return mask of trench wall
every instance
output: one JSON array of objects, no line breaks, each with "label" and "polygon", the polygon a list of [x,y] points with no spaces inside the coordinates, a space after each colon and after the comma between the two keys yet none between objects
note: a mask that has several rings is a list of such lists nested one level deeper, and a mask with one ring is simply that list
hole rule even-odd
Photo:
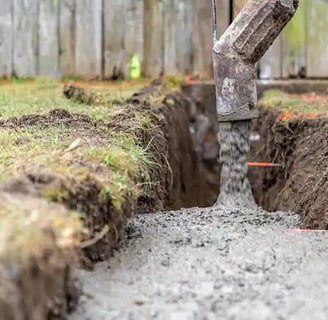
[{"label": "trench wall", "polygon": [[[270,168],[256,167],[250,167],[248,174],[255,199],[260,206],[269,211],[281,210],[286,211],[295,211],[301,215],[304,227],[319,229],[328,229],[328,169],[327,165],[328,143],[328,119],[296,119],[286,123],[282,122],[279,118],[280,112],[279,108],[267,109],[260,109],[260,118],[253,121],[252,131],[260,140],[251,142],[251,151],[249,161],[279,163],[281,167]],[[258,82],[258,97],[260,98],[266,89],[278,89],[290,93],[308,93],[315,92],[319,94],[328,94],[326,81],[283,81],[278,82]],[[215,100],[215,90],[213,82],[184,85],[182,90],[194,100],[203,106],[203,114],[210,119],[216,119]],[[212,153],[204,151],[204,155],[212,159],[219,159],[219,145]],[[201,145],[207,145],[204,137]]]}]

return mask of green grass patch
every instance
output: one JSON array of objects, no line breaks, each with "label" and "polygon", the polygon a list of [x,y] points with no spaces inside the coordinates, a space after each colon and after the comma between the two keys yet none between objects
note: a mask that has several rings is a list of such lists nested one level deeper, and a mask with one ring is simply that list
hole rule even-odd
[{"label": "green grass patch", "polygon": [[125,99],[133,94],[134,92],[142,87],[143,82],[133,84],[105,84],[98,83],[88,86],[85,83],[86,91],[92,92],[99,97],[100,101],[93,107],[79,101],[73,99],[69,100],[64,97],[62,93],[63,84],[57,81],[46,79],[36,79],[33,81],[14,81],[10,83],[6,83],[0,86],[0,116],[5,117],[22,116],[32,114],[42,114],[56,108],[62,108],[74,113],[85,113],[96,119],[100,119],[107,116],[109,107],[117,101]]},{"label": "green grass patch", "polygon": [[[19,173],[27,172],[32,168],[42,168],[50,173],[59,174],[82,182],[86,179],[95,179],[102,187],[102,196],[110,196],[116,208],[120,208],[127,194],[136,197],[143,192],[147,192],[148,186],[152,185],[150,174],[152,167],[156,165],[151,160],[151,156],[135,135],[136,131],[153,130],[151,115],[135,112],[121,105],[115,103],[118,98],[127,97],[140,88],[142,83],[123,84],[105,85],[97,87],[87,88],[93,97],[100,97],[100,102],[92,106],[77,102],[73,99],[69,100],[63,96],[61,84],[56,81],[38,79],[34,81],[23,81],[12,84],[0,86],[0,112],[2,116],[19,116],[40,113],[44,114],[55,108],[63,108],[72,113],[82,113],[88,115],[92,122],[87,129],[84,124],[75,123],[73,127],[56,123],[49,127],[43,127],[33,126],[0,128],[0,181]],[[61,187],[51,187],[44,189],[43,196],[49,200],[64,202],[69,196],[69,189]],[[118,124],[112,123],[113,128],[108,127],[109,121],[116,115],[122,115],[122,120],[115,120]],[[116,125],[125,127],[129,133],[115,130]],[[78,141],[78,147],[69,150]],[[97,121],[107,119],[107,123]],[[117,89],[122,85],[122,90]]]},{"label": "green grass patch", "polygon": [[67,129],[63,126],[56,126],[45,129],[41,129],[37,127],[24,127],[19,130],[13,129],[0,129],[0,181],[18,172],[23,168],[30,163],[44,163],[53,157],[57,150],[67,147],[69,144],[69,140],[67,136]]},{"label": "green grass patch", "polygon": [[269,90],[264,93],[263,98],[259,102],[262,107],[268,109],[276,109],[282,112],[288,112],[296,114],[303,115],[314,116],[312,117],[328,114],[328,98],[308,95],[291,95],[278,90]]},{"label": "green grass patch", "polygon": [[150,184],[151,180],[150,173],[151,169],[155,164],[150,160],[150,156],[144,148],[139,145],[136,139],[133,135],[126,133],[114,133],[111,137],[109,144],[100,148],[96,148],[86,149],[83,154],[82,158],[92,162],[105,165],[108,170],[108,175],[111,182],[111,187],[106,186],[104,190],[105,194],[111,193],[114,203],[114,204],[118,209],[121,205],[126,193],[129,193],[135,196],[139,195],[142,192],[144,184]]},{"label": "green grass patch", "polygon": [[15,116],[21,116],[31,114],[42,114],[56,108],[64,108],[73,112],[83,112],[87,110],[87,106],[70,101],[67,100],[62,94],[62,88],[59,82],[48,80],[38,80],[31,82],[27,82],[8,84],[0,86],[0,116],[10,117]]}]

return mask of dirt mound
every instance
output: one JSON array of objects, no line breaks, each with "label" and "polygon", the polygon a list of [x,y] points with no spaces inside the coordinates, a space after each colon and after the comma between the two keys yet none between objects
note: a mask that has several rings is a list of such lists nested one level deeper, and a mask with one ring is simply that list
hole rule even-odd
[{"label": "dirt mound", "polygon": [[74,275],[74,268],[77,264],[77,257],[75,251],[80,230],[80,223],[78,218],[74,217],[65,209],[61,206],[44,201],[34,197],[6,193],[1,190],[0,197],[0,224],[1,228],[0,263],[0,309],[1,319],[21,319],[32,320],[55,319],[65,319],[68,313],[76,306],[80,292],[78,284]]},{"label": "dirt mound", "polygon": [[83,250],[82,261],[86,266],[90,266],[90,262],[95,262],[108,258],[117,244],[119,239],[122,225],[125,219],[131,215],[134,209],[133,198],[127,198],[122,208],[116,209],[110,196],[104,196],[102,190],[103,188],[102,183],[96,176],[91,173],[85,173],[67,176],[62,174],[55,174],[42,169],[32,171],[27,174],[9,179],[1,186],[1,190],[13,194],[29,195],[34,197],[45,198],[51,201],[63,203],[66,208],[82,213],[81,217],[84,225],[89,232],[83,237],[81,246]]},{"label": "dirt mound", "polygon": [[284,118],[284,114],[276,110],[267,110],[263,109],[259,120],[254,124],[253,131],[258,132],[262,140],[252,145],[252,160],[273,162],[283,165],[279,168],[251,168],[249,173],[253,188],[254,194],[259,204],[268,210],[272,211],[276,210],[293,211],[300,213],[305,228],[328,229],[328,166],[327,162],[328,152],[328,118],[310,119],[293,117],[289,119]]},{"label": "dirt mound", "polygon": [[81,87],[73,83],[68,83],[64,85],[63,90],[63,94],[66,98],[71,100],[77,103],[85,104],[90,106],[94,106],[104,104],[113,103],[117,104],[120,103],[124,103],[124,101],[120,99],[115,99],[111,98],[103,92],[102,94],[96,90],[91,88]]},{"label": "dirt mound", "polygon": [[41,128],[45,128],[50,127],[61,125],[70,126],[85,126],[89,127],[94,124],[87,115],[79,114],[72,114],[64,109],[55,109],[46,114],[36,114],[19,117],[0,118],[0,128],[20,128],[30,126],[37,126]]}]

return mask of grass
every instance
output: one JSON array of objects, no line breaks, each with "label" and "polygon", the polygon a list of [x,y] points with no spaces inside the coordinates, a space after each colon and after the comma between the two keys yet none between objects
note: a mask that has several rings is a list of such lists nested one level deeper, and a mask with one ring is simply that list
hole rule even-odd
[{"label": "grass", "polygon": [[278,90],[269,90],[265,92],[263,97],[260,101],[260,105],[264,108],[268,109],[273,108],[278,110],[290,117],[311,118],[316,118],[322,116],[328,115],[328,98],[326,97],[314,95],[293,95],[282,92]]},{"label": "grass", "polygon": [[56,126],[45,129],[41,129],[37,127],[31,127],[21,128],[20,130],[10,129],[0,129],[0,181],[20,171],[30,163],[43,163],[53,155],[58,149],[66,147],[69,143],[67,133],[68,129],[63,126]]},{"label": "grass", "polygon": [[[32,168],[42,167],[51,172],[67,176],[74,176],[81,180],[98,167],[102,167],[102,176],[98,178],[103,186],[103,195],[111,196],[116,207],[120,208],[126,194],[137,196],[146,185],[151,184],[149,173],[153,164],[147,151],[141,146],[132,130],[146,130],[151,129],[151,118],[148,114],[136,113],[127,120],[130,133],[122,132],[117,133],[107,126],[96,122],[100,120],[111,120],[112,116],[121,112],[122,106],[115,104],[118,94],[122,97],[127,97],[133,93],[140,84],[129,85],[123,94],[115,91],[110,87],[93,88],[93,94],[99,94],[107,99],[104,104],[93,106],[78,103],[63,97],[61,85],[54,81],[37,80],[33,82],[23,82],[0,86],[0,109],[3,115],[10,116],[20,116],[35,113],[45,113],[55,108],[63,108],[71,112],[76,112],[88,115],[95,124],[91,132],[84,128],[71,128],[58,123],[46,128],[36,126],[5,128],[0,128],[0,181],[13,175],[28,171]],[[66,190],[59,189],[51,190],[44,191],[45,198],[62,202],[68,195]],[[65,152],[75,141],[80,141],[78,148]],[[91,168],[76,168],[76,163],[83,163]]]},{"label": "grass", "polygon": [[61,87],[59,83],[51,80],[38,80],[34,82],[26,82],[0,85],[0,116],[10,117],[15,116],[20,116],[37,113],[44,113],[56,108],[61,108],[65,107],[68,111],[77,112],[84,111],[87,107],[84,105],[78,104],[71,101],[67,101],[61,94]]},{"label": "grass", "polygon": [[90,90],[95,90],[103,97],[104,103],[93,107],[87,105],[73,100],[67,100],[62,93],[62,83],[56,81],[44,79],[37,79],[33,81],[15,81],[10,83],[6,82],[0,86],[0,117],[15,117],[38,113],[44,113],[56,108],[64,108],[71,112],[85,113],[96,119],[100,119],[108,113],[108,108],[112,102],[124,99],[128,97],[134,92],[143,86],[145,82],[131,83],[103,84],[102,86],[98,83],[77,83]]},{"label": "grass", "polygon": [[69,211],[57,203],[65,202],[75,191],[79,192],[85,185],[94,187],[98,191],[99,203],[104,199],[106,204],[109,198],[119,214],[127,198],[137,201],[139,195],[149,192],[151,184],[151,170],[155,165],[148,151],[148,146],[143,146],[136,133],[147,132],[147,136],[151,136],[154,129],[151,114],[135,111],[114,102],[127,97],[137,90],[140,84],[135,84],[119,90],[110,86],[91,88],[103,98],[102,103],[92,106],[63,98],[61,83],[46,80],[20,81],[15,80],[15,83],[0,85],[0,117],[18,117],[33,114],[46,114],[54,108],[63,108],[72,113],[86,114],[89,118],[89,122],[76,122],[71,126],[56,120],[45,125],[39,124],[27,126],[16,126],[14,122],[0,128],[0,182],[16,174],[42,171],[65,178],[45,187],[41,191],[43,199],[0,193],[0,261],[27,261],[31,257],[39,258],[47,250],[68,249],[79,245],[80,240],[85,238],[86,232],[82,226],[82,221],[86,222],[88,216]]},{"label": "grass", "polygon": [[[153,164],[150,160],[150,156],[144,148],[139,145],[136,139],[133,135],[126,133],[114,133],[108,132],[108,140],[104,140],[99,146],[90,147],[88,143],[82,143],[81,147],[68,153],[64,152],[75,140],[74,132],[67,128],[60,126],[55,126],[45,129],[41,129],[37,127],[31,127],[23,128],[18,131],[12,130],[0,130],[0,180],[4,180],[15,174],[27,172],[32,168],[42,167],[53,173],[80,178],[84,178],[88,172],[87,168],[82,169],[76,167],[76,163],[92,163],[94,167],[105,166],[106,168],[102,173],[109,178],[100,177],[106,190],[112,189],[112,197],[116,207],[119,208],[124,198],[125,193],[131,193],[137,195],[140,191],[138,182],[145,182],[149,183],[150,179],[149,172]],[[49,199],[64,200],[67,191],[63,190],[48,190],[45,196]],[[81,171],[85,174],[80,175]]]}]

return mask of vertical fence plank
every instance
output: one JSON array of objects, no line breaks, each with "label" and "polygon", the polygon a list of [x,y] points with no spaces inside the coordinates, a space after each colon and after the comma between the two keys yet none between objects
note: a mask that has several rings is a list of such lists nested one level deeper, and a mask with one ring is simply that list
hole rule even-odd
[{"label": "vertical fence plank", "polygon": [[210,5],[209,1],[200,1],[196,0],[196,8],[195,6],[196,13],[194,23],[194,27],[193,31],[194,35],[194,45],[193,49],[194,53],[194,68],[193,72],[201,78],[213,78],[212,55],[213,42],[212,31],[212,23],[211,25],[212,14]]},{"label": "vertical fence plank", "polygon": [[60,77],[59,70],[59,20],[59,0],[39,0],[39,4],[38,33],[38,72],[39,76],[47,77],[56,78]]},{"label": "vertical fence plank", "polygon": [[282,63],[283,59],[282,54],[282,45],[283,41],[282,37],[277,38],[271,47],[261,60],[259,64],[259,71],[260,69],[259,78],[262,79],[278,79],[282,78]]},{"label": "vertical fence plank", "polygon": [[176,1],[176,41],[176,73],[184,75],[185,74],[191,74],[192,72],[193,43],[193,31],[194,9],[194,1],[178,0],[180,1]]},{"label": "vertical fence plank", "polygon": [[22,77],[32,77],[37,75],[37,51],[38,45],[37,26],[38,0],[13,0],[13,36],[14,40],[13,61],[13,74]]},{"label": "vertical fence plank", "polygon": [[104,77],[107,79],[115,79],[121,76],[123,72],[124,56],[124,35],[125,27],[124,4],[122,1],[112,0],[104,0],[104,68]]},{"label": "vertical fence plank", "polygon": [[308,52],[307,57],[307,76],[317,78],[321,77],[326,78],[328,77],[328,22],[327,18],[328,8],[328,3],[321,0],[308,0],[306,3],[306,8],[307,34],[307,38],[309,41],[307,44],[307,48]]},{"label": "vertical fence plank", "polygon": [[123,43],[124,49],[124,54],[123,75],[127,78],[129,77],[130,67],[130,62],[133,55],[137,54],[141,62],[143,58],[143,15],[144,9],[143,4],[143,0],[124,0],[124,9],[125,13],[124,15],[125,19],[124,23],[125,31],[123,35],[124,39]]},{"label": "vertical fence plank", "polygon": [[12,73],[12,50],[13,46],[12,21],[12,0],[0,0],[0,9],[1,7],[0,16],[0,77],[10,77]]},{"label": "vertical fence plank", "polygon": [[218,10],[217,16],[218,22],[218,28],[219,36],[220,36],[225,32],[228,27],[230,22],[229,19],[230,0],[217,0]]},{"label": "vertical fence plank", "polygon": [[60,0],[60,28],[59,32],[60,46],[60,65],[61,73],[66,76],[71,76],[75,74],[75,9],[75,0]]},{"label": "vertical fence plank", "polygon": [[[194,40],[193,52],[194,54],[194,63],[193,72],[201,78],[212,78],[213,76],[212,56],[213,42],[212,19],[212,13],[210,3],[209,1],[201,1],[195,0],[195,13],[193,34]],[[228,25],[229,17],[229,4],[228,0],[217,0],[218,14],[218,30],[220,35],[224,32]]]},{"label": "vertical fence plank", "polygon": [[143,65],[144,75],[152,77],[157,77],[161,75],[163,71],[163,45],[164,41],[163,22],[163,4],[161,0],[144,0],[144,14],[146,18],[144,20],[144,61]]},{"label": "vertical fence plank", "polygon": [[76,71],[77,75],[91,77],[102,77],[102,0],[78,0],[76,4]]},{"label": "vertical fence plank", "polygon": [[163,50],[164,59],[163,63],[164,63],[163,69],[165,74],[170,75],[175,75],[177,71],[176,66],[177,57],[176,54],[177,53],[176,46],[177,44],[175,40],[177,36],[176,24],[177,20],[176,9],[175,3],[179,0],[163,0],[163,23],[164,41]]},{"label": "vertical fence plank", "polygon": [[305,18],[306,7],[305,9],[306,0],[300,0],[300,5],[298,10],[291,22],[287,26],[284,30],[282,35],[283,39],[283,78],[305,76],[306,72],[306,36],[305,27],[306,23]]},{"label": "vertical fence plank", "polygon": [[[194,72],[202,78],[212,78],[212,20],[210,3],[206,1],[192,0],[7,0],[0,0],[0,77],[14,75],[25,77],[38,75],[56,77],[61,73],[65,75],[100,76],[111,79],[129,75],[129,63],[133,54],[137,53],[142,63],[144,74],[151,77],[159,77],[163,72],[174,75]],[[328,3],[321,0],[300,0],[300,8],[294,19],[260,62],[260,77],[264,79],[307,76],[319,78],[328,76],[328,66],[326,62],[328,54],[328,26],[325,15],[328,8]],[[223,33],[228,25],[230,0],[217,0],[218,12],[219,34]],[[235,16],[248,0],[235,0],[234,14]]]}]

